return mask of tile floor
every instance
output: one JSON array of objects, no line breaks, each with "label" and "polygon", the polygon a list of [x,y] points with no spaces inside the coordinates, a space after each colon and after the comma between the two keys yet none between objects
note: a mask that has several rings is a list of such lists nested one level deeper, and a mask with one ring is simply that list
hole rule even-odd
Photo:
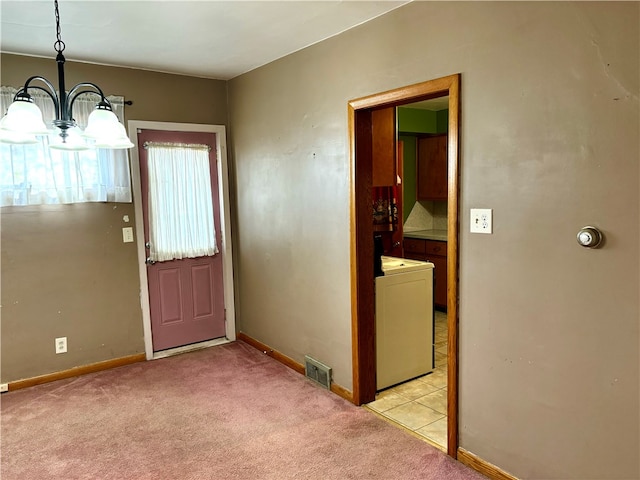
[{"label": "tile floor", "polygon": [[432,373],[382,391],[376,395],[376,400],[366,406],[395,423],[399,424],[419,435],[426,438],[429,442],[441,448],[446,450],[447,416],[447,317],[445,312],[435,311],[435,334],[436,368]]}]

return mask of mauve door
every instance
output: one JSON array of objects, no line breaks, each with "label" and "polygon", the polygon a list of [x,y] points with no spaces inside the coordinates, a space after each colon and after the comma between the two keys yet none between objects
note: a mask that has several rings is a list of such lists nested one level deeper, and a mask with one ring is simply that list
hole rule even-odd
[{"label": "mauve door", "polygon": [[[213,339],[225,336],[225,316],[223,285],[223,272],[222,255],[219,253],[212,256],[165,261],[147,265],[149,295],[153,350],[158,351]],[[209,159],[216,242],[219,250],[222,244],[220,224],[217,165],[216,156],[216,136],[212,133],[162,131],[150,130],[140,130],[138,135],[145,241],[149,241],[148,187],[149,183],[147,152],[144,146],[144,142],[164,142],[194,144],[205,144],[210,146]]]}]

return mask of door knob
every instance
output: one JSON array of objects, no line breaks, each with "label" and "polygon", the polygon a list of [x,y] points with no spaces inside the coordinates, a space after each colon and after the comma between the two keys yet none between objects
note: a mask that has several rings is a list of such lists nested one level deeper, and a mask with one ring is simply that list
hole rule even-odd
[{"label": "door knob", "polygon": [[145,262],[146,264],[151,265],[155,264],[157,262],[153,260],[149,257],[148,257]]},{"label": "door knob", "polygon": [[145,244],[145,248],[148,249],[152,248],[151,247],[151,243],[147,241]]}]

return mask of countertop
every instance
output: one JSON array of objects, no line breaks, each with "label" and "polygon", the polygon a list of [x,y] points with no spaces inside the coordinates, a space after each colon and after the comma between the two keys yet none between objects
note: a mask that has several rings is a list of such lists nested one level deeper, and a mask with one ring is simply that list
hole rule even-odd
[{"label": "countertop", "polygon": [[447,241],[447,230],[439,230],[432,229],[428,230],[403,231],[403,237],[410,238],[430,240],[443,241]]}]

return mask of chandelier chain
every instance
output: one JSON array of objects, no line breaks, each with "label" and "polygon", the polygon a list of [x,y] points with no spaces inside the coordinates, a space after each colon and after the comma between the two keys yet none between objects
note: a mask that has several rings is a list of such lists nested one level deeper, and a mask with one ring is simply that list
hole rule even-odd
[{"label": "chandelier chain", "polygon": [[65,43],[61,39],[60,17],[59,13],[58,0],[54,0],[55,10],[56,26],[56,30],[57,40],[54,44],[54,48],[57,53],[62,53],[65,48]]},{"label": "chandelier chain", "polygon": [[[113,112],[113,108],[101,89],[96,84],[88,82],[80,82],[67,91],[65,84],[64,66],[66,61],[63,53],[65,45],[61,38],[61,26],[58,0],[54,0],[56,29],[56,40],[53,46],[57,53],[56,59],[58,78],[58,89],[43,76],[33,75],[26,80],[23,87],[16,92],[5,116],[0,119],[0,143],[11,143],[18,144],[37,143],[36,135],[48,135],[50,128],[44,123],[41,109],[35,104],[29,92],[29,88],[41,91],[50,97],[55,110],[55,117],[51,123],[57,131],[60,138],[55,144],[51,143],[50,148],[73,151],[83,150],[90,147],[81,136],[91,138],[95,147],[111,149],[124,149],[133,147],[124,127]],[[83,133],[78,131],[73,112],[74,103],[80,96],[86,94],[98,94],[100,99],[87,121],[87,127]],[[40,81],[44,86],[30,84]]]}]

